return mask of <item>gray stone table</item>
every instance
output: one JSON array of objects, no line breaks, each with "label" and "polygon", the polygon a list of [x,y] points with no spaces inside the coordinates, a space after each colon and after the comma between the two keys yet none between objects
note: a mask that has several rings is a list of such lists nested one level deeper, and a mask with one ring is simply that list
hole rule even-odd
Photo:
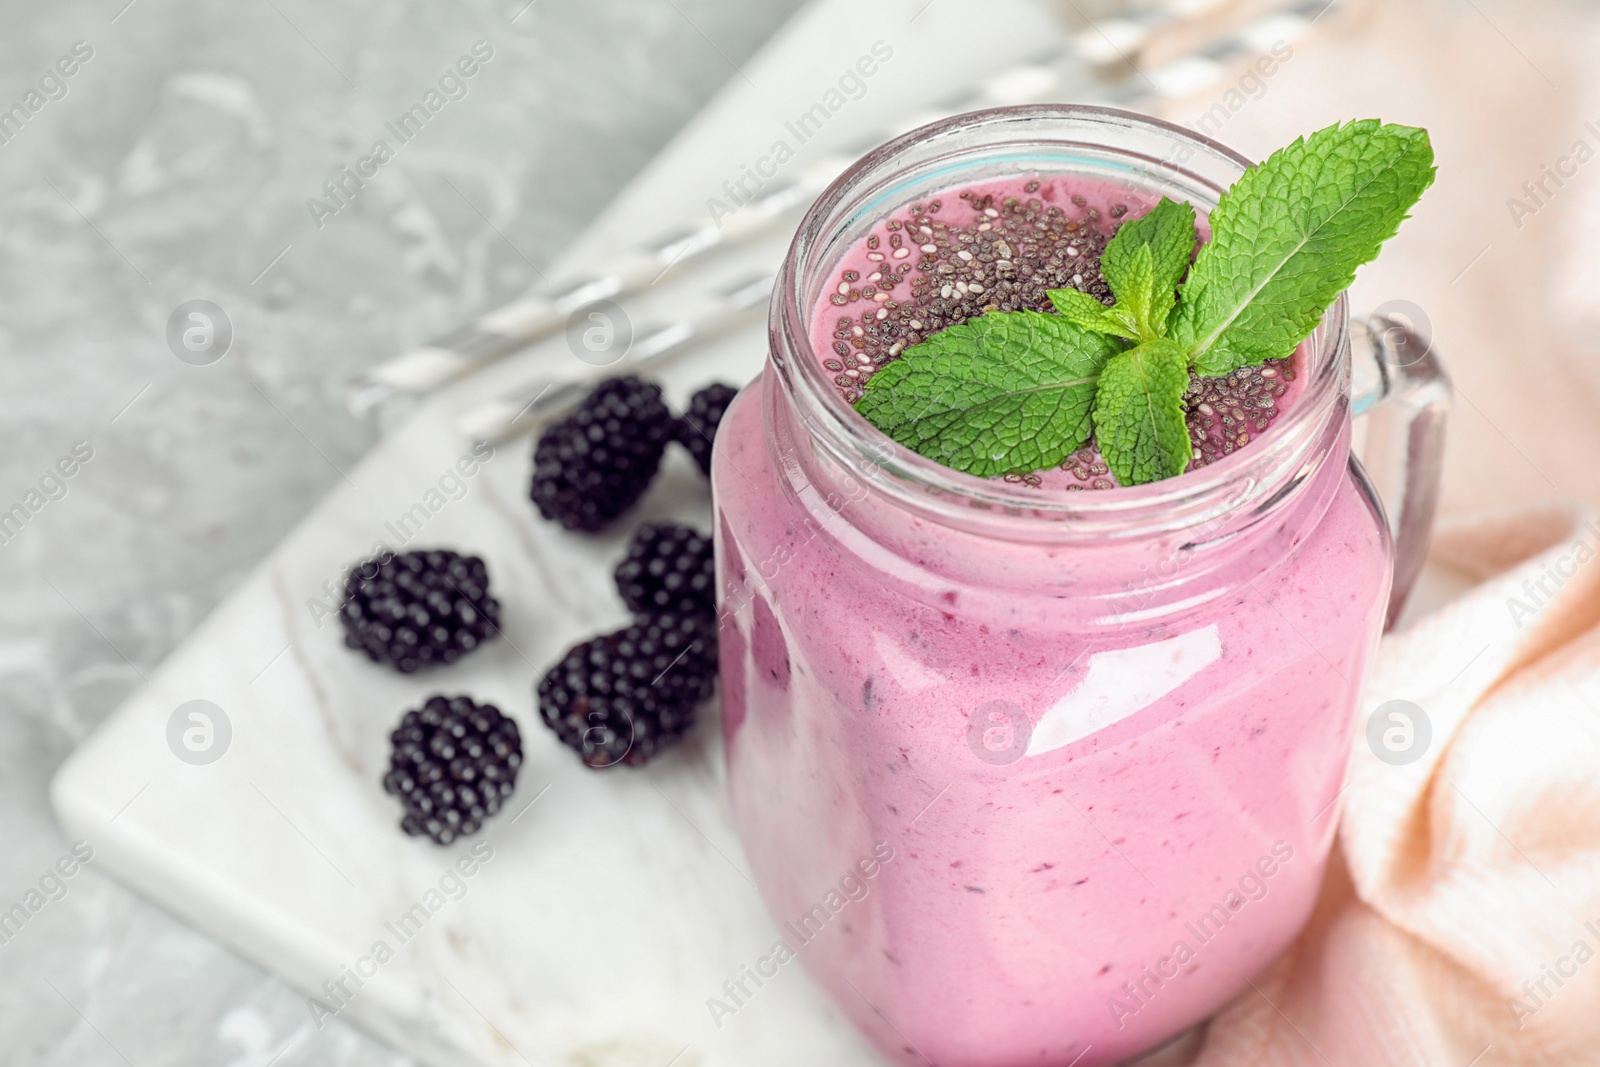
[{"label": "gray stone table", "polygon": [[[67,851],[47,804],[47,785],[58,764],[298,520],[381,430],[345,414],[340,389],[355,372],[520,291],[795,8],[798,0],[400,0],[330,4],[304,0],[75,0],[41,6],[9,0],[0,42],[0,508],[37,507],[19,532],[0,526],[0,912],[44,882],[59,898],[0,948],[0,1064],[264,1067],[308,1021],[301,996],[90,868],[58,883],[44,876]],[[231,353],[214,367],[185,366],[168,351],[164,329],[173,309],[194,298],[225,308],[236,332]],[[339,1022],[295,1042],[276,1066],[402,1064],[410,1061]],[[492,55],[471,78],[445,84],[448,100],[420,134],[402,145],[385,130],[481,40]],[[331,214],[306,205],[383,138],[395,149],[376,177]]]}]

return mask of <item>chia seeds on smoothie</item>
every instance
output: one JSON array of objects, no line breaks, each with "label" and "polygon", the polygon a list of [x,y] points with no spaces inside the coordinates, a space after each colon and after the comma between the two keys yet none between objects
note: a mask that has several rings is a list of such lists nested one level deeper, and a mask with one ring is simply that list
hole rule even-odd
[{"label": "chia seeds on smoothie", "polygon": [[[1124,189],[1059,178],[1024,178],[982,183],[912,204],[883,221],[835,266],[836,283],[814,314],[813,346],[846,401],[855,404],[871,374],[932,334],[988,312],[1026,310],[1054,313],[1048,290],[1075,287],[1110,306],[1114,298],[1100,270],[1100,257],[1122,222],[1142,216],[1154,202]],[[1185,397],[1186,419],[1194,451],[1189,471],[1226,457],[1269,428],[1293,398],[1296,359],[1273,359],[1212,379],[1192,375]],[[1065,476],[1027,471],[1004,476],[1009,481],[1066,490],[1109,489],[1117,484],[1092,442],[1060,464]]]}]

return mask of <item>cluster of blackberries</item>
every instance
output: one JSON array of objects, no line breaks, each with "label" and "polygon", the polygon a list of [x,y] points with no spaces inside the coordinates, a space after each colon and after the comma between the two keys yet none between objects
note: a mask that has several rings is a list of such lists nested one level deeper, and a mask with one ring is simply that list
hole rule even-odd
[{"label": "cluster of blackberries", "polygon": [[478,704],[466,696],[448,697],[435,695],[419,709],[408,711],[391,735],[391,764],[383,779],[384,790],[400,799],[404,812],[400,827],[409,835],[425,834],[441,846],[477,831],[488,817],[494,815],[513,791],[522,761],[521,737],[516,723],[490,704]]},{"label": "cluster of blackberries", "polygon": [[[711,539],[687,527],[651,524],[639,528],[615,574],[619,594],[637,617],[628,628],[576,645],[537,687],[540,710],[545,723],[590,766],[639,765],[679,740],[694,725],[696,709],[714,690],[716,667],[715,587]],[[682,419],[675,418],[661,399],[660,387],[631,376],[601,382],[571,415],[547,429],[536,446],[531,496],[543,515],[575,530],[598,531],[633,505],[649,487],[669,441],[679,440],[708,475],[713,438],[736,389],[716,383],[696,393]],[[404,674],[451,664],[499,633],[499,609],[483,559],[439,549],[373,556],[354,565],[346,576],[339,614],[348,646]],[[494,706],[437,694],[404,715],[391,736],[390,764],[382,785],[403,804],[402,829],[444,845],[475,832],[512,795],[523,756],[519,727]]]},{"label": "cluster of blackberries", "polygon": [[536,445],[530,496],[542,516],[575,531],[598,532],[633,506],[643,495],[656,474],[667,444],[676,439],[688,449],[704,472],[709,474],[712,443],[724,412],[737,390],[716,383],[695,394],[683,419],[675,418],[662,398],[660,387],[632,375],[603,380],[569,415],[545,428]]},{"label": "cluster of blackberries", "polygon": [[[615,575],[618,592],[635,617],[629,627],[582,642],[570,649],[537,686],[540,713],[545,724],[591,768],[642,764],[681,739],[694,724],[697,707],[714,692],[716,669],[715,581],[711,539],[688,527],[650,523],[637,530]],[[631,376],[603,381],[571,415],[546,429],[536,445],[531,495],[542,515],[574,530],[600,530],[633,506],[649,487],[668,441],[678,440],[709,476],[713,441],[736,389],[717,382],[694,394],[682,418],[674,418],[662,400],[659,387]]]},{"label": "cluster of blackberries", "polygon": [[[452,664],[499,633],[499,602],[490,595],[488,570],[483,560],[444,549],[379,554],[355,564],[347,574],[339,613],[348,646],[362,651],[373,661],[406,673]],[[430,696],[421,709],[407,712],[391,735],[391,766],[382,781],[386,791],[400,798],[404,813],[400,824],[408,835],[425,834],[441,846],[477,831],[512,792],[523,755],[517,724],[491,705],[477,705],[469,697]]]},{"label": "cluster of blackberries", "polygon": [[714,563],[710,538],[688,527],[649,523],[639,528],[614,575],[620,596],[636,616],[629,626],[573,646],[539,684],[537,691],[541,718],[563,743],[574,749],[586,765],[599,769],[622,763],[638,767],[680,740],[695,723],[697,707],[713,694],[717,667]]}]

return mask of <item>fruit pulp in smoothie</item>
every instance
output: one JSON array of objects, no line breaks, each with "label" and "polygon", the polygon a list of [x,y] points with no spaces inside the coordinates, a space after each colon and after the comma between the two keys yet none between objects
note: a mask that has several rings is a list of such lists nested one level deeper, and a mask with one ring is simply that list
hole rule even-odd
[{"label": "fruit pulp in smoothie", "polygon": [[[775,473],[768,438],[794,432],[770,372],[735,401],[719,431],[712,479],[717,503],[725,729],[733,812],[758,882],[785,941],[848,1014],[891,1058],[946,1067],[1116,1063],[1216,1011],[1287,946],[1311,912],[1330,846],[1360,679],[1380,627],[1389,579],[1385,539],[1370,498],[1342,463],[1324,463],[1276,522],[1259,524],[1204,562],[1178,562],[1177,544],[1076,549],[981,538],[901,512],[866,488],[811,479],[794,463]],[[811,317],[811,348],[844,396],[922,337],[991,308],[1049,310],[1045,290],[1069,285],[1104,296],[1097,258],[1120,219],[1138,217],[1154,200],[1115,186],[1044,176],[964,187],[896,211],[842,257]],[[1192,384],[1186,402],[1197,467],[1246,447],[1293,402],[1304,376],[1299,357]],[[1014,476],[1044,494],[1115,487],[1091,444],[1056,470]],[[841,898],[844,875],[862,890]]]}]

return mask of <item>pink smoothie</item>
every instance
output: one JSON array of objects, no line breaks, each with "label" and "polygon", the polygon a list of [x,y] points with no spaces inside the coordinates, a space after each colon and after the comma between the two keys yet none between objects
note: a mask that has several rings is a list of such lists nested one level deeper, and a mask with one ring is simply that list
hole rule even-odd
[{"label": "pink smoothie", "polygon": [[[1343,461],[1349,422],[1337,424],[1335,454],[1287,504],[1199,562],[1179,553],[1179,541],[1077,549],[975,535],[901,510],[849,476],[835,477],[807,458],[792,409],[770,370],[734,402],[719,430],[713,470],[723,617],[721,656],[729,780],[734,816],[759,885],[785,941],[855,1023],[895,1062],[961,1067],[1112,1064],[1199,1022],[1237,994],[1287,947],[1311,912],[1331,845],[1360,681],[1380,627],[1389,583],[1386,540],[1370,499]],[[894,342],[854,347],[851,330],[890,302],[865,292],[870,266],[918,261],[880,227],[839,265],[860,274],[859,293],[826,293],[813,315],[812,343],[848,391]],[[1076,207],[1077,238],[1059,257],[1094,291],[1092,266],[1117,214],[1134,217],[1149,206],[1121,191],[1050,182],[1028,192],[1019,188],[978,190]],[[1245,423],[1191,420],[1191,430],[1246,447],[1295,396],[1287,360],[1271,375],[1239,383]],[[1041,495],[1104,478],[1093,458],[1037,481]],[[984,212],[953,192],[939,198],[944,222],[965,227]],[[890,299],[909,304],[915,268],[896,273]]]}]

